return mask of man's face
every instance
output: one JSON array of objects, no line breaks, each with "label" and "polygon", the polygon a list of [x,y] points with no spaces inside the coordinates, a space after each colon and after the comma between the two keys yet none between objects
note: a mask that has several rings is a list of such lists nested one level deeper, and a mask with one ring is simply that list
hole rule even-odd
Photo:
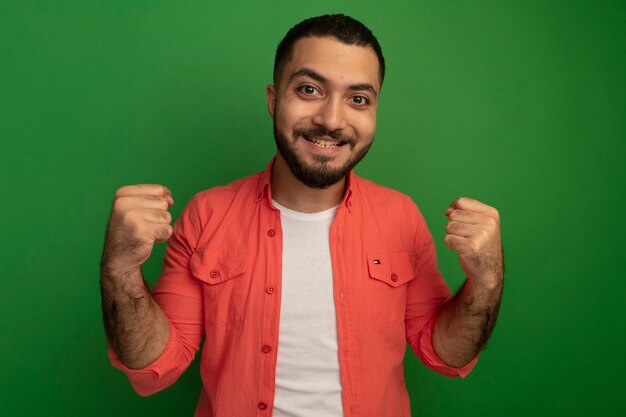
[{"label": "man's face", "polygon": [[274,121],[274,134],[280,157],[284,159],[293,174],[306,185],[313,188],[326,188],[338,182],[364,157],[372,143],[376,125],[376,112],[380,87],[378,58],[371,48],[345,44],[333,38],[310,37],[299,39],[294,45],[292,60],[285,66],[277,86],[270,85],[267,89],[268,110]]}]

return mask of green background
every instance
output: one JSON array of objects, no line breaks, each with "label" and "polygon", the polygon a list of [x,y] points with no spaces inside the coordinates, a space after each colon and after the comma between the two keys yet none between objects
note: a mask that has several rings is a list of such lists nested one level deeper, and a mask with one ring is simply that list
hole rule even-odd
[{"label": "green background", "polygon": [[[172,388],[148,398],[137,397],[122,373],[109,366],[100,310],[98,267],[107,217],[114,192],[121,185],[147,182],[166,184],[175,194],[174,218],[194,193],[262,170],[275,151],[263,93],[271,78],[274,49],[288,28],[305,17],[340,11],[364,21],[380,39],[389,69],[381,96],[375,145],[357,171],[363,176],[411,195],[422,209],[438,245],[441,270],[454,290],[464,279],[455,255],[443,246],[446,206],[458,196],[471,196],[497,207],[501,213],[507,268],[505,292],[498,325],[474,372],[464,380],[450,380],[426,369],[411,354],[406,357],[406,374],[414,416],[626,416],[624,273],[625,136],[626,8],[623,1],[417,1],[305,2],[87,1],[2,2],[0,9],[0,187],[2,194],[0,261],[1,332],[0,415],[192,416],[201,387],[196,362]],[[143,270],[153,283],[160,270],[164,247],[160,244]]]}]

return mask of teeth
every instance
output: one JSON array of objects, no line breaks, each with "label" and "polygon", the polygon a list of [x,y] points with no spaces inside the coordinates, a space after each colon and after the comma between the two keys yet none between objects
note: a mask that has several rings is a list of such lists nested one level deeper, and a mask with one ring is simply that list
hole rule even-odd
[{"label": "teeth", "polygon": [[311,138],[312,137],[305,136],[305,139],[321,147],[327,148],[330,147],[336,147],[340,146],[341,142],[336,142],[323,140]]}]

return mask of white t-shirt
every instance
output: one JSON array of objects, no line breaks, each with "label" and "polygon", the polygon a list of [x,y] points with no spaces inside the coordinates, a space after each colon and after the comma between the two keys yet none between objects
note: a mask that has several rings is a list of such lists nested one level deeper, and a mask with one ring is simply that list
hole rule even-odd
[{"label": "white t-shirt", "polygon": [[273,203],[281,212],[283,243],[282,270],[282,292],[277,359],[275,399],[273,417],[308,417],[312,415],[330,417],[343,417],[343,411],[338,350],[338,340],[333,288],[333,280],[330,250],[330,227],[336,212],[336,207],[317,213],[301,213],[285,208],[274,201]]}]

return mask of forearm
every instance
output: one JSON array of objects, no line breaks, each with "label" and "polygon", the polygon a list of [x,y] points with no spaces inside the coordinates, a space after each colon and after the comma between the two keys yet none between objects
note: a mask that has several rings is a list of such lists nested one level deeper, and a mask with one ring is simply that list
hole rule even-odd
[{"label": "forearm", "polygon": [[440,311],[437,318],[433,334],[433,344],[438,355],[449,365],[455,367],[462,367],[471,361],[485,345],[495,326],[502,294],[502,279],[496,280],[497,284],[488,286],[468,278],[461,289]]},{"label": "forearm", "polygon": [[169,323],[167,318],[160,307],[154,299],[138,267],[135,271],[123,274],[117,274],[103,267],[101,271],[100,285],[101,289],[103,318],[106,332],[109,341],[121,360],[130,369],[141,369],[155,361],[164,350],[169,339]]}]

